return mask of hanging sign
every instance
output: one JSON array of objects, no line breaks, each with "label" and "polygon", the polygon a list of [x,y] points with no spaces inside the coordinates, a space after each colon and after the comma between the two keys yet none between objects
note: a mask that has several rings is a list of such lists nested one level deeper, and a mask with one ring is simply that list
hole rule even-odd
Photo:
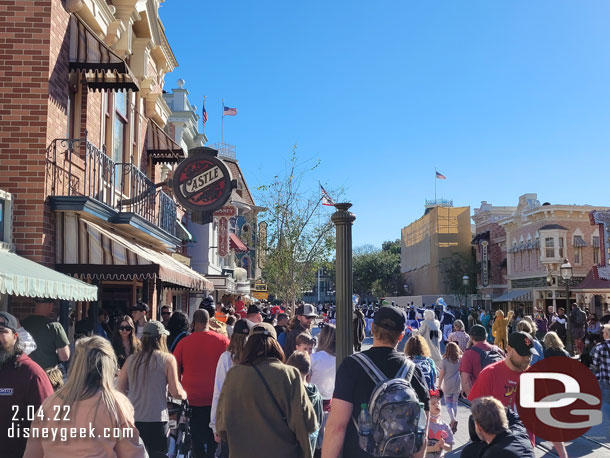
[{"label": "hanging sign", "polygon": [[481,277],[483,287],[487,287],[489,283],[488,252],[488,241],[481,241]]},{"label": "hanging sign", "polygon": [[214,217],[218,217],[222,216],[231,217],[237,216],[237,209],[235,206],[231,205],[226,205],[219,209],[214,212]]},{"label": "hanging sign", "polygon": [[227,217],[218,217],[218,255],[223,258],[229,254],[229,225]]},{"label": "hanging sign", "polygon": [[217,151],[210,148],[203,147],[190,150],[188,158],[181,162],[174,173],[172,184],[175,197],[183,206],[195,212],[211,213],[225,205],[231,193],[234,184],[230,172],[224,163],[216,157]]}]

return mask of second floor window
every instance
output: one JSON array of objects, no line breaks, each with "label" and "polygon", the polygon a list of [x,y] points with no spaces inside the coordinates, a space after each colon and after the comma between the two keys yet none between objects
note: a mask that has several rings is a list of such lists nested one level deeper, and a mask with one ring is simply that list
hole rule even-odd
[{"label": "second floor window", "polygon": [[[124,159],[127,137],[128,112],[127,108],[128,104],[127,94],[121,91],[114,94],[114,110],[113,133],[113,154],[112,158],[115,163],[118,164],[126,162]],[[115,186],[121,186],[121,179],[123,172],[122,168],[117,168],[115,178]]]},{"label": "second floor window", "polygon": [[599,236],[593,236],[592,240],[593,250],[593,261],[596,265],[600,263],[600,240]]},{"label": "second floor window", "polygon": [[564,257],[564,241],[563,237],[559,237],[559,257],[562,258]]},{"label": "second floor window", "polygon": [[545,238],[545,257],[548,258],[554,258],[555,256],[554,244],[554,240],[551,236],[550,238]]}]

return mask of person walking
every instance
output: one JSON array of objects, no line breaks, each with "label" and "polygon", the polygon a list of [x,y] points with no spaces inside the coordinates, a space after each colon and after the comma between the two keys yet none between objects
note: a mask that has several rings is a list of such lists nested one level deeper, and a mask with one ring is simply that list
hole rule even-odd
[{"label": "person walking", "polygon": [[296,308],[295,317],[289,322],[288,329],[285,333],[285,339],[283,345],[284,354],[290,355],[296,350],[296,339],[299,334],[304,333],[311,334],[311,328],[315,317],[317,317],[314,306],[310,304],[303,304]]},{"label": "person walking", "polygon": [[503,310],[497,310],[495,315],[495,319],[492,328],[492,334],[494,338],[494,344],[503,350],[506,350],[508,330],[508,325],[511,321],[515,313],[512,310],[508,312],[508,315],[505,319]]},{"label": "person walking", "polygon": [[318,344],[315,351],[311,356],[311,383],[315,384],[319,389],[323,404],[323,415],[321,423],[316,446],[316,450],[321,450],[323,442],[325,426],[331,407],[331,401],[335,385],[336,369],[336,329],[334,325],[330,324],[326,324],[322,329],[318,337]]},{"label": "person walking", "polygon": [[450,341],[446,347],[440,369],[439,382],[438,384],[443,392],[443,397],[445,401],[450,418],[450,427],[452,432],[456,433],[458,424],[457,415],[459,395],[461,391],[461,382],[459,370],[462,352],[456,343]]},{"label": "person walking", "polygon": [[435,315],[433,310],[428,309],[424,311],[424,319],[421,324],[419,329],[417,330],[417,334],[423,337],[427,344],[430,353],[429,355],[437,366],[440,366],[442,358],[440,351],[440,342],[442,339],[442,334],[440,326],[440,322],[436,320]]},{"label": "person walking", "polygon": [[188,316],[184,312],[180,311],[175,311],[170,318],[166,329],[169,331],[169,335],[167,338],[168,347],[169,351],[173,353],[179,341],[185,337],[189,335],[189,323]]},{"label": "person walking", "polygon": [[[95,456],[101,458],[144,458],[148,455],[135,425],[133,408],[128,398],[114,387],[114,379],[117,366],[116,358],[110,342],[98,336],[80,338],[76,343],[74,355],[65,385],[47,399],[42,405],[42,414],[35,417],[31,427],[40,430],[58,430],[64,428],[72,428],[76,431],[86,430],[103,431],[120,431],[120,434],[96,434],[82,438],[71,438],[65,441],[55,440],[50,434],[46,437],[30,437],[23,458],[55,458]],[[63,413],[58,417],[57,412]]]},{"label": "person walking", "polygon": [[434,360],[430,356],[430,351],[426,341],[422,336],[418,335],[417,336],[413,336],[408,339],[404,351],[405,355],[419,367],[423,375],[429,390],[436,390],[437,385],[436,382],[439,372]]},{"label": "person walking", "polygon": [[527,319],[523,319],[516,325],[516,330],[520,332],[524,332],[532,336],[533,340],[534,347],[537,353],[532,355],[530,365],[533,365],[544,358],[544,352],[542,344],[538,340],[535,336],[535,331],[532,327],[532,324]]},{"label": "person walking", "polygon": [[117,322],[117,326],[111,342],[117,358],[119,369],[121,369],[130,355],[139,351],[141,347],[139,339],[135,335],[135,326],[131,317],[127,315],[123,315]]},{"label": "person walking", "polygon": [[[376,384],[353,355],[344,359],[338,368],[331,410],[325,429],[325,436],[322,449],[322,458],[336,458],[342,453],[344,458],[369,458],[373,456],[360,448],[358,431],[355,426],[363,404],[368,403]],[[373,346],[362,353],[388,378],[394,378],[401,369],[412,364],[405,355],[396,351],[397,344],[402,340],[405,331],[406,319],[404,312],[397,307],[383,306],[376,312],[372,326]],[[426,415],[424,434],[428,429],[429,413],[429,391],[421,370],[415,365],[410,384],[424,408]],[[421,443],[413,456],[419,458],[425,454],[426,446],[425,437],[421,437]]]},{"label": "person walking", "polygon": [[602,393],[602,412],[603,418],[602,425],[599,426],[599,429],[603,429],[606,439],[608,438],[608,430],[607,426],[610,421],[610,324],[605,324],[602,330],[603,342],[599,343],[592,349],[591,354],[592,363],[591,368],[595,374],[600,385]]},{"label": "person walking", "polygon": [[575,344],[576,354],[582,354],[584,347],[584,338],[586,333],[587,323],[587,313],[581,309],[580,305],[572,302],[570,316],[570,329],[574,344]]},{"label": "person walking", "polygon": [[216,418],[216,430],[221,439],[228,442],[231,456],[240,457],[267,458],[272,456],[286,458],[303,458],[311,456],[309,436],[317,427],[314,409],[309,400],[299,372],[296,368],[284,364],[284,354],[276,339],[276,331],[270,323],[260,323],[252,327],[240,360],[240,364],[230,369],[226,376],[218,402]]},{"label": "person walking", "polygon": [[465,332],[465,328],[464,323],[460,320],[456,320],[453,324],[454,331],[448,335],[448,342],[455,342],[463,353],[466,349],[470,339],[469,335]]},{"label": "person walking", "polygon": [[36,350],[29,354],[30,358],[44,369],[57,366],[61,362],[67,362],[70,356],[70,343],[62,326],[59,322],[55,321],[50,318],[54,313],[54,301],[47,299],[36,299],[34,313],[30,316],[21,321],[22,327],[31,334],[35,341],[37,346]]},{"label": "person walking", "polygon": [[197,309],[193,315],[194,332],[179,342],[174,352],[182,378],[181,382],[188,394],[188,400],[192,413],[191,419],[192,449],[194,458],[213,458],[218,444],[209,425],[214,388],[215,369],[221,354],[225,352],[229,344],[228,338],[209,329],[209,313],[203,309]]},{"label": "person walking", "polygon": [[459,368],[462,390],[466,396],[469,394],[473,384],[478,377],[482,369],[495,362],[503,360],[505,356],[504,351],[498,347],[487,342],[487,330],[481,325],[475,325],[470,330],[470,336],[472,340],[472,345],[466,349],[461,359]]},{"label": "person walking", "polygon": [[354,347],[354,351],[361,351],[362,342],[363,342],[366,336],[366,325],[364,315],[360,308],[354,309],[353,325]]},{"label": "person walking", "polygon": [[550,326],[549,325],[549,330],[554,332],[558,335],[562,342],[564,348],[567,343],[567,319],[564,308],[558,308],[557,315],[552,318],[552,322]]},{"label": "person walking", "polygon": [[134,408],[135,424],[139,431],[149,454],[157,453],[166,454],[168,450],[169,418],[167,406],[167,391],[175,398],[183,400],[188,396],[178,380],[178,373],[176,359],[167,349],[166,338],[169,333],[160,321],[151,320],[146,323],[143,330],[142,345],[141,351],[130,356],[125,363],[124,367],[119,376],[117,387],[120,391],[127,395]]},{"label": "person walking", "polygon": [[37,411],[45,399],[53,393],[53,388],[44,370],[27,355],[23,352],[18,331],[20,327],[17,318],[7,312],[0,312],[0,387],[2,391],[0,398],[0,412],[4,412],[0,417],[0,441],[2,445],[2,455],[9,457],[21,457],[26,447],[26,438],[14,435],[9,436],[9,431],[23,431],[30,426],[31,421],[26,414],[30,408]]},{"label": "person walking", "polygon": [[564,344],[557,333],[553,331],[549,331],[544,337],[543,340],[544,350],[543,354],[545,358],[556,356],[570,357],[570,355],[565,349]]},{"label": "person walking", "polygon": [[216,417],[218,401],[226,375],[233,366],[239,363],[249,332],[248,324],[245,319],[241,319],[236,322],[227,350],[221,354],[216,367],[214,386],[209,425],[214,434],[215,440],[219,443],[220,451],[217,455],[221,458],[229,458],[228,442],[221,440],[216,431]]},{"label": "person walking", "polygon": [[145,303],[139,300],[131,309],[131,315],[135,325],[136,338],[140,339],[142,338],[144,326],[147,321],[147,315],[149,311],[149,306]]}]

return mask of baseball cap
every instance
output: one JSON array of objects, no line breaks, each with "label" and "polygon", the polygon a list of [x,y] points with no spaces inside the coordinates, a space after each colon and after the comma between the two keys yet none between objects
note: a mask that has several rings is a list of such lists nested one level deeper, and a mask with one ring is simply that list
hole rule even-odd
[{"label": "baseball cap", "polygon": [[147,304],[143,302],[138,302],[132,307],[132,311],[143,311],[148,312],[149,310],[149,308]]},{"label": "baseball cap", "polygon": [[11,314],[7,312],[0,312],[0,326],[11,329],[13,332],[17,332],[17,330],[19,327],[18,321],[17,321],[16,317]]},{"label": "baseball cap", "polygon": [[241,334],[248,335],[250,330],[249,331],[248,323],[243,319],[239,319],[235,324],[233,329],[233,333],[236,334]]},{"label": "baseball cap", "polygon": [[262,313],[262,310],[259,304],[252,304],[248,307],[247,312],[247,314],[251,314]]},{"label": "baseball cap", "polygon": [[203,298],[200,304],[200,308],[204,308],[201,306],[206,305],[215,305],[215,301],[213,296],[211,295],[206,296],[208,297]]},{"label": "baseball cap", "polygon": [[313,305],[309,304],[304,304],[299,306],[296,310],[295,314],[304,316],[309,317],[317,317],[317,314]]},{"label": "baseball cap", "polygon": [[521,356],[527,356],[531,355],[538,356],[539,354],[534,347],[534,340],[530,334],[520,331],[518,332],[513,332],[509,337],[508,341],[508,345],[514,349]]},{"label": "baseball cap", "polygon": [[144,325],[143,334],[148,335],[153,337],[157,337],[163,335],[169,335],[169,331],[167,331],[162,323],[158,321],[153,320],[148,322]]},{"label": "baseball cap", "polygon": [[376,311],[372,321],[375,325],[388,330],[395,331],[405,331],[406,318],[403,310],[397,307],[389,306],[383,306]]},{"label": "baseball cap", "polygon": [[277,339],[277,335],[275,330],[273,326],[269,323],[259,323],[252,327],[250,331],[250,335],[260,334],[269,335],[275,339]]},{"label": "baseball cap", "polygon": [[487,332],[484,326],[477,324],[471,327],[468,334],[474,337],[481,338],[485,339],[487,336]]}]

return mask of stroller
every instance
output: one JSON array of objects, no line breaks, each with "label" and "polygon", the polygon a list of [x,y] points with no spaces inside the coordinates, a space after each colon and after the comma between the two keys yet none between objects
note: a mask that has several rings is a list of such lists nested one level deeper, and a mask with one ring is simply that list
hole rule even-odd
[{"label": "stroller", "polygon": [[190,426],[191,410],[188,405],[187,401],[177,401],[169,398],[167,405],[168,405],[170,434],[169,439],[169,446],[167,458],[189,458],[192,456],[191,449],[191,437]]}]

